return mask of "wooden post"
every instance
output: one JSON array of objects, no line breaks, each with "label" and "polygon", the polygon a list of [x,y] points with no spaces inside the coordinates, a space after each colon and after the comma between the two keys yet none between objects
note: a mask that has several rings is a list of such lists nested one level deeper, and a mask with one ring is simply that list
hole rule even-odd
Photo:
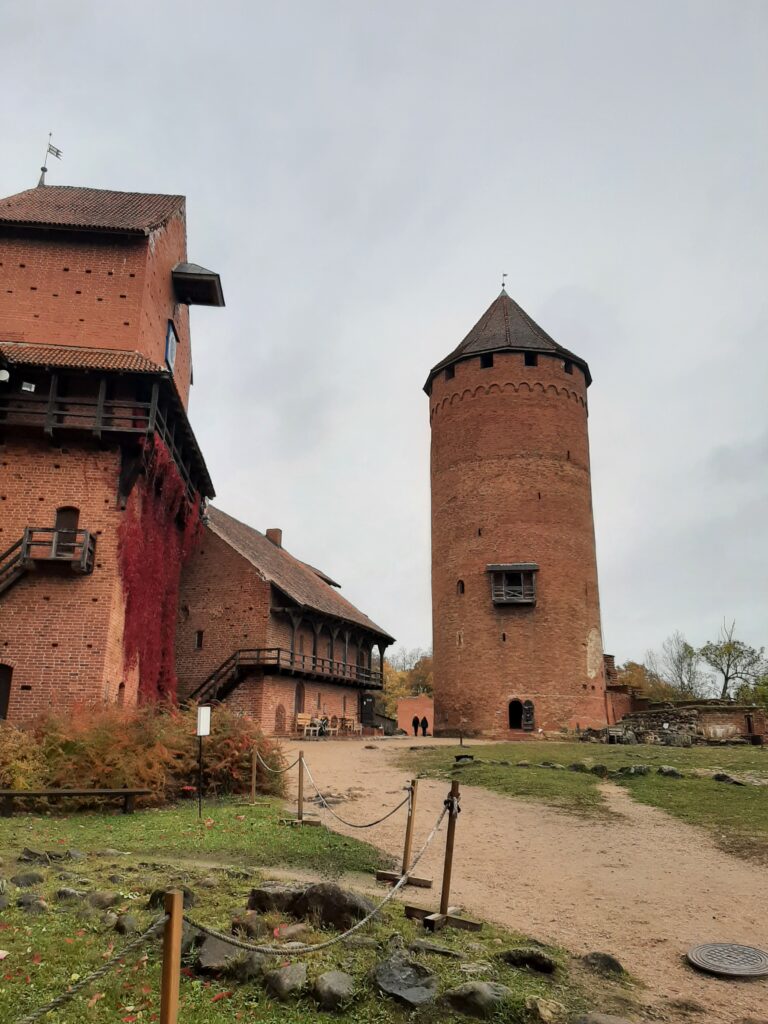
[{"label": "wooden post", "polygon": [[179,992],[181,961],[181,952],[183,905],[183,892],[173,890],[165,894],[164,908],[169,917],[165,925],[163,940],[163,958],[161,983],[160,1024],[178,1024]]},{"label": "wooden post", "polygon": [[300,750],[298,760],[298,785],[297,814],[298,822],[303,823],[304,782],[304,759],[303,750]]},{"label": "wooden post", "polygon": [[252,747],[251,774],[250,801],[252,805],[256,803],[256,787],[257,765],[257,747],[255,743]]},{"label": "wooden post", "polygon": [[410,864],[412,852],[414,822],[417,792],[418,780],[415,778],[411,780],[410,787],[411,791],[407,819],[402,868],[402,876],[406,873]]},{"label": "wooden post", "polygon": [[456,802],[459,797],[459,780],[452,780],[450,795],[453,802],[452,809],[449,813],[446,841],[444,869],[441,898],[439,913],[444,916],[448,914],[451,878],[456,826],[458,811],[453,812],[453,807],[457,807]]}]

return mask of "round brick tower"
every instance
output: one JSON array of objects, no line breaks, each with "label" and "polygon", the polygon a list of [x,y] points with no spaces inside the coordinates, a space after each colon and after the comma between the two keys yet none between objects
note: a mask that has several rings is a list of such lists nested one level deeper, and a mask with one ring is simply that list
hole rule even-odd
[{"label": "round brick tower", "polygon": [[433,646],[436,732],[478,734],[511,738],[533,732],[605,726],[607,718],[587,430],[587,388],[592,381],[587,363],[555,342],[503,291],[457,348],[431,370],[424,389],[430,397],[431,448]]}]

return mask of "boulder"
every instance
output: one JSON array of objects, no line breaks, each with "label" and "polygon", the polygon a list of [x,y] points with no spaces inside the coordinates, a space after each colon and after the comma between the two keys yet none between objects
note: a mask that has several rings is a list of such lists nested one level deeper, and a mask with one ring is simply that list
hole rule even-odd
[{"label": "boulder", "polygon": [[84,852],[74,848],[73,848],[66,851],[66,858],[73,861],[83,861],[87,859],[87,854]]},{"label": "boulder", "polygon": [[206,973],[213,972],[225,972],[228,966],[239,954],[238,948],[213,936],[208,936],[204,940],[199,950],[197,960],[197,966],[199,970]]},{"label": "boulder", "polygon": [[305,990],[307,983],[307,969],[305,963],[294,963],[269,972],[264,977],[265,986],[269,994],[281,1001],[286,1001],[300,994]]},{"label": "boulder", "polygon": [[591,969],[601,974],[609,976],[613,975],[616,976],[624,974],[624,969],[620,961],[610,954],[602,952],[590,952],[581,958],[583,963]]},{"label": "boulder", "polygon": [[48,905],[44,899],[40,896],[35,894],[27,893],[19,897],[16,902],[17,907],[18,907],[27,913],[32,915],[45,913],[48,909]]},{"label": "boulder", "polygon": [[121,902],[121,897],[119,893],[108,891],[98,891],[91,893],[88,897],[88,901],[89,905],[96,909],[108,909],[116,905]]},{"label": "boulder", "polygon": [[660,765],[657,770],[658,774],[666,777],[675,778],[682,778],[684,777],[683,773],[673,766],[665,765]]},{"label": "boulder", "polygon": [[[51,858],[48,853],[41,851],[36,851],[29,848],[24,848],[18,857],[18,861],[26,863],[44,865],[50,864]],[[59,859],[58,857],[53,859]]]},{"label": "boulder", "polygon": [[[147,905],[148,909],[163,909],[166,893],[166,889],[158,889],[153,891],[150,895]],[[196,898],[194,892],[185,885],[172,887],[183,892],[183,908],[188,909],[192,907],[196,904]]]},{"label": "boulder", "polygon": [[375,965],[373,975],[378,988],[385,994],[390,996],[410,1008],[415,1008],[434,1001],[438,982],[434,974],[422,965],[412,960],[402,951],[396,951],[391,957]]},{"label": "boulder", "polygon": [[124,884],[125,880],[124,876],[117,874],[110,874],[107,880],[112,884],[119,885]]},{"label": "boulder", "polygon": [[323,926],[331,926],[340,930],[345,930],[373,911],[376,907],[370,900],[330,882],[322,882],[308,887],[293,903],[291,911],[295,916],[305,918],[310,916],[317,919]]},{"label": "boulder", "polygon": [[600,764],[595,764],[590,767],[589,771],[593,774],[601,778],[606,778],[608,775],[608,769],[606,765]]},{"label": "boulder", "polygon": [[64,887],[58,890],[56,894],[57,901],[62,902],[78,902],[84,900],[86,897],[86,893],[79,890]]},{"label": "boulder", "polygon": [[104,912],[102,919],[102,923],[106,928],[111,929],[115,928],[118,921],[118,915],[109,910]]},{"label": "boulder", "polygon": [[715,781],[744,787],[745,783],[724,772],[716,772],[712,777]]},{"label": "boulder", "polygon": [[[182,923],[181,954],[186,954],[203,943],[205,937],[201,931],[185,921]],[[162,934],[162,928],[159,933]]]},{"label": "boulder", "polygon": [[295,940],[307,934],[310,930],[309,925],[303,922],[299,922],[280,929],[279,938],[283,940]]},{"label": "boulder", "polygon": [[618,771],[620,775],[633,777],[649,775],[651,770],[649,765],[636,764],[638,765],[633,765],[620,767]]},{"label": "boulder", "polygon": [[551,956],[539,949],[527,947],[506,950],[499,953],[497,957],[508,965],[518,968],[529,968],[542,974],[553,974],[557,968],[557,963]]},{"label": "boulder", "polygon": [[526,760],[522,760],[517,762],[517,767],[522,767],[526,768],[531,767],[531,762]]},{"label": "boulder", "polygon": [[333,970],[324,973],[317,977],[313,986],[314,995],[321,1010],[334,1011],[341,1009],[352,1001],[355,994],[355,982],[351,975],[341,971]]},{"label": "boulder", "polygon": [[276,912],[289,914],[294,903],[305,891],[304,887],[292,886],[279,883],[268,882],[252,889],[247,904],[248,909],[258,911],[262,913]]},{"label": "boulder", "polygon": [[534,1020],[541,1022],[541,1024],[560,1024],[565,1021],[566,1009],[562,1004],[555,1000],[543,997],[529,996],[526,1000],[526,1007],[532,1014]]},{"label": "boulder", "polygon": [[117,917],[114,927],[117,932],[124,935],[131,934],[138,930],[138,922],[134,915],[130,914],[125,914]]},{"label": "boulder", "polygon": [[584,762],[575,762],[568,765],[568,770],[576,772],[585,773],[589,772],[589,766]]},{"label": "boulder", "polygon": [[5,895],[0,895],[0,911],[7,909],[10,905],[11,902],[9,897]]},{"label": "boulder", "polygon": [[251,910],[247,910],[233,917],[231,929],[233,935],[237,935],[251,939],[260,937],[266,934],[267,930],[267,926],[264,920],[256,911]]},{"label": "boulder", "polygon": [[45,877],[42,873],[33,871],[28,871],[17,874],[11,877],[10,881],[18,888],[29,888],[45,881]]},{"label": "boulder", "polygon": [[443,997],[443,1002],[455,1012],[481,1019],[486,1019],[491,1017],[498,1011],[502,1009],[505,1002],[511,994],[510,989],[503,985],[491,982],[474,981],[463,984],[446,992]]}]

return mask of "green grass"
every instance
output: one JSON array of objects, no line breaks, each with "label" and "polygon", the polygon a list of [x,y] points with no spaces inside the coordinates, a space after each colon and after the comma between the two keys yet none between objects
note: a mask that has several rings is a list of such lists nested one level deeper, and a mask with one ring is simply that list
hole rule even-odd
[{"label": "green grass", "polygon": [[[241,871],[217,869],[215,890],[195,884],[211,870],[178,870],[141,861],[136,856],[108,857],[92,855],[84,862],[66,862],[42,869],[47,878],[36,890],[50,902],[49,912],[32,918],[13,906],[0,914],[0,945],[8,954],[0,965],[0,1021],[9,1024],[59,994],[67,985],[93,970],[126,941],[104,925],[101,914],[86,919],[82,908],[56,903],[55,892],[61,885],[118,890],[123,898],[119,908],[135,914],[143,930],[157,914],[145,908],[149,891],[187,883],[198,895],[198,904],[188,913],[197,920],[228,932],[232,908],[244,907],[252,880],[243,878]],[[311,979],[326,970],[341,969],[356,977],[360,994],[351,1008],[336,1019],[364,1024],[430,1024],[459,1020],[436,1004],[411,1014],[377,993],[369,975],[393,931],[401,933],[406,944],[425,935],[422,927],[405,919],[401,907],[391,903],[379,920],[366,927],[365,934],[380,941],[380,950],[339,945],[305,959]],[[160,942],[154,941],[128,957],[120,967],[76,997],[66,1008],[45,1018],[47,1024],[112,1024],[117,1021],[145,1023],[158,1020],[160,981]],[[517,1024],[531,1019],[524,1008],[527,996],[555,998],[572,1014],[587,1007],[581,981],[568,977],[568,956],[561,950],[550,950],[561,966],[553,979],[508,967],[494,957],[499,950],[522,942],[521,938],[486,925],[481,933],[444,931],[436,941],[466,953],[469,960],[488,965],[478,977],[503,983],[513,991],[508,1009],[496,1016],[497,1024]],[[276,1024],[303,1024],[320,1019],[309,996],[289,1005],[271,1002],[258,982],[238,985],[224,979],[195,977],[190,958],[182,978],[180,1023],[187,1024],[223,1024],[239,1020]],[[421,953],[419,959],[438,974],[441,991],[475,977],[461,971],[459,962]],[[51,823],[35,821],[23,837],[38,848],[48,845]],[[590,1003],[593,1007],[605,985],[590,981]],[[315,829],[303,829],[297,841],[311,843]],[[329,936],[316,930],[306,937],[311,942]],[[4,870],[9,875],[15,867],[6,855]],[[279,916],[266,916],[271,928],[280,923]],[[120,883],[107,880],[116,871],[123,877]],[[289,961],[287,951],[272,966]],[[61,868],[71,874],[62,881]]]},{"label": "green grass", "polygon": [[6,851],[17,851],[26,846],[36,849],[76,848],[87,851],[109,848],[145,854],[174,855],[206,861],[240,861],[253,865],[279,865],[329,872],[372,872],[384,865],[385,857],[371,845],[334,834],[323,827],[297,828],[279,824],[285,813],[279,800],[264,800],[252,806],[240,799],[205,802],[202,821],[198,820],[197,804],[192,801],[166,808],[137,811],[134,815],[91,813],[40,816],[17,815],[9,819],[0,819],[0,856]]},{"label": "green grass", "polygon": [[[696,769],[722,769],[729,773],[768,777],[768,747],[701,747],[685,748],[638,745],[631,746],[557,742],[476,744],[409,751],[403,758],[404,767],[436,777],[454,777],[510,796],[547,804],[579,815],[598,815],[608,813],[599,789],[600,779],[595,775],[536,767],[539,762],[548,761],[567,766],[573,762],[599,763],[612,770],[631,764],[670,765],[688,773]],[[768,862],[768,787],[733,786],[702,778],[669,779],[653,772],[650,776],[614,778],[639,801],[661,809],[689,823],[709,829],[718,843],[730,852]],[[454,756],[462,751],[482,760],[511,762],[510,766],[491,764],[468,765],[453,773]],[[530,762],[530,768],[516,768],[518,761]]]}]

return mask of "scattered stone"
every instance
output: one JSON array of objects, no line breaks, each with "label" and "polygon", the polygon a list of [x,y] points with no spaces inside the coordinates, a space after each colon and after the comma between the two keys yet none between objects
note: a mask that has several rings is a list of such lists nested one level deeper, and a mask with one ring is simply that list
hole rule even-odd
[{"label": "scattered stone", "polygon": [[437,979],[426,967],[410,959],[404,951],[396,951],[391,957],[375,965],[373,973],[376,983],[381,991],[407,1006],[415,1008],[433,1001],[436,995]]},{"label": "scattered stone", "polygon": [[334,883],[324,882],[309,886],[291,906],[291,913],[298,917],[316,917],[321,924],[345,930],[370,913],[375,909],[374,904],[366,898],[342,888]]},{"label": "scattered stone", "polygon": [[424,952],[460,960],[464,959],[464,954],[458,951],[422,940],[417,939],[409,945],[410,952]]},{"label": "scattered stone", "polygon": [[0,894],[5,894],[8,890],[8,881],[4,878],[0,878]]},{"label": "scattered stone", "polygon": [[254,910],[264,913],[276,912],[283,913],[291,912],[292,905],[304,892],[304,887],[292,886],[279,883],[267,882],[260,886],[252,889],[249,897],[247,906],[249,910]]},{"label": "scattered stone", "polygon": [[454,1011],[469,1016],[482,1019],[490,1018],[498,1011],[503,1008],[503,1004],[511,994],[510,989],[503,985],[491,982],[474,981],[463,984],[446,992],[443,997],[443,1001]]},{"label": "scattered stone", "polygon": [[712,777],[715,781],[744,787],[745,783],[724,772],[717,772]]},{"label": "scattered stone", "polygon": [[491,969],[491,964],[483,961],[474,962],[462,963],[458,969],[463,973],[471,975],[476,975],[486,973]]},{"label": "scattered stone", "polygon": [[372,750],[376,750],[378,749],[375,745],[371,744],[364,745],[364,749]]},{"label": "scattered stone", "polygon": [[120,903],[121,897],[119,893],[107,891],[98,891],[91,893],[88,897],[88,902],[94,909],[108,909]]},{"label": "scattered stone", "polygon": [[218,887],[218,879],[211,875],[201,878],[197,883],[198,887],[206,889],[214,889]]},{"label": "scattered stone", "polygon": [[526,760],[522,760],[517,762],[517,767],[522,767],[526,768],[531,767],[531,762]]},{"label": "scattered stone", "polygon": [[118,915],[110,910],[106,910],[102,917],[102,924],[109,929],[113,929],[116,927],[118,920]]},{"label": "scattered stone", "polygon": [[577,1018],[575,1024],[631,1024],[626,1018],[620,1017],[610,1014],[605,1014],[597,1012],[590,1012]]},{"label": "scattered stone", "polygon": [[266,989],[273,996],[282,1001],[287,1001],[292,997],[304,991],[307,983],[307,969],[305,963],[295,963],[266,973],[264,980]]},{"label": "scattered stone", "polygon": [[124,876],[117,874],[109,875],[107,880],[112,884],[119,885],[125,882]]},{"label": "scattered stone", "polygon": [[[162,889],[157,889],[152,892],[149,898],[147,906],[150,909],[163,909],[165,900],[166,890]],[[181,890],[183,894],[183,908],[188,909],[192,907],[196,904],[196,898],[192,890],[186,886],[183,885],[174,887]]]},{"label": "scattered stone", "polygon": [[250,910],[235,915],[232,920],[231,930],[233,935],[239,935],[248,938],[256,938],[264,935],[267,930],[267,926],[264,920],[256,911]]},{"label": "scattered stone", "polygon": [[553,974],[557,968],[557,963],[551,956],[539,949],[525,947],[510,949],[499,953],[498,957],[509,965],[518,968],[529,968],[542,974]]},{"label": "scattered stone", "polygon": [[498,765],[507,767],[511,766],[511,762],[507,760],[498,760]]},{"label": "scattered stone", "polygon": [[62,902],[75,902],[84,900],[86,897],[86,893],[79,890],[65,887],[58,890],[56,894],[57,901]]},{"label": "scattered stone", "polygon": [[202,932],[198,929],[184,921],[182,925],[181,952],[184,956],[195,948],[201,945],[205,938]]},{"label": "scattered stone", "polygon": [[238,955],[230,961],[226,971],[227,975],[240,983],[262,979],[265,972],[266,957],[258,952],[238,951]]},{"label": "scattered stone", "polygon": [[377,940],[370,937],[353,935],[343,940],[344,944],[353,948],[381,949],[381,945]]},{"label": "scattered stone", "polygon": [[568,765],[568,770],[576,772],[586,773],[589,772],[589,765],[584,762],[575,762]]},{"label": "scattered stone", "polygon": [[[120,851],[113,848],[106,848],[99,852],[102,857],[126,856],[128,854],[124,851]],[[142,867],[147,867],[151,868],[154,865],[148,864],[143,864]]]},{"label": "scattered stone", "polygon": [[42,851],[36,851],[25,847],[20,854],[18,858],[19,862],[44,865],[50,865],[50,858],[48,854]]},{"label": "scattered stone", "polygon": [[658,774],[666,777],[675,778],[682,778],[684,777],[683,773],[673,766],[665,765],[660,765],[657,770]]},{"label": "scattered stone", "polygon": [[5,895],[0,895],[0,911],[7,909],[10,905],[10,898]]},{"label": "scattered stone", "polygon": [[454,755],[454,760],[456,764],[468,763],[474,761],[474,756],[469,754],[460,754],[458,755]]},{"label": "scattered stone", "polygon": [[625,776],[648,776],[651,770],[649,765],[636,764],[638,765],[623,766],[618,769],[620,775]]},{"label": "scattered stone", "polygon": [[606,975],[620,975],[624,973],[624,969],[620,961],[610,954],[599,952],[591,952],[581,957],[582,961],[586,966],[599,973]]},{"label": "scattered stone", "polygon": [[19,897],[16,902],[17,907],[29,914],[40,914],[48,911],[48,905],[44,899],[39,895],[27,893]]},{"label": "scattered stone", "polygon": [[209,936],[204,939],[198,953],[197,964],[199,970],[205,972],[221,972],[226,970],[230,962],[238,956],[238,951],[236,947],[215,937]]},{"label": "scattered stone", "polygon": [[315,980],[313,987],[314,994],[321,1010],[334,1011],[341,1009],[353,999],[355,994],[355,981],[349,974],[341,971],[333,970],[324,973]]},{"label": "scattered stone", "polygon": [[404,938],[400,932],[392,932],[387,939],[387,948],[391,951],[404,949]]},{"label": "scattered stone", "polygon": [[124,935],[131,934],[138,930],[138,922],[134,915],[130,914],[125,914],[117,917],[114,927],[117,932]]},{"label": "scattered stone", "polygon": [[87,859],[87,854],[84,852],[74,848],[70,849],[66,852],[66,856],[69,860],[76,861],[83,861]]},{"label": "scattered stone", "polygon": [[30,871],[20,873],[11,877],[10,881],[18,888],[29,888],[45,881],[45,876],[39,872]]},{"label": "scattered stone", "polygon": [[280,932],[280,938],[284,940],[294,940],[310,931],[309,925],[303,922],[299,922],[288,926]]},{"label": "scattered stone", "polygon": [[535,1015],[535,1019],[545,1024],[557,1024],[565,1020],[566,1009],[563,1005],[555,1000],[541,997],[529,996],[526,1000],[526,1008]]},{"label": "scattered stone", "polygon": [[596,764],[589,767],[589,772],[601,778],[605,778],[608,774],[608,769],[606,765],[602,764]]}]

